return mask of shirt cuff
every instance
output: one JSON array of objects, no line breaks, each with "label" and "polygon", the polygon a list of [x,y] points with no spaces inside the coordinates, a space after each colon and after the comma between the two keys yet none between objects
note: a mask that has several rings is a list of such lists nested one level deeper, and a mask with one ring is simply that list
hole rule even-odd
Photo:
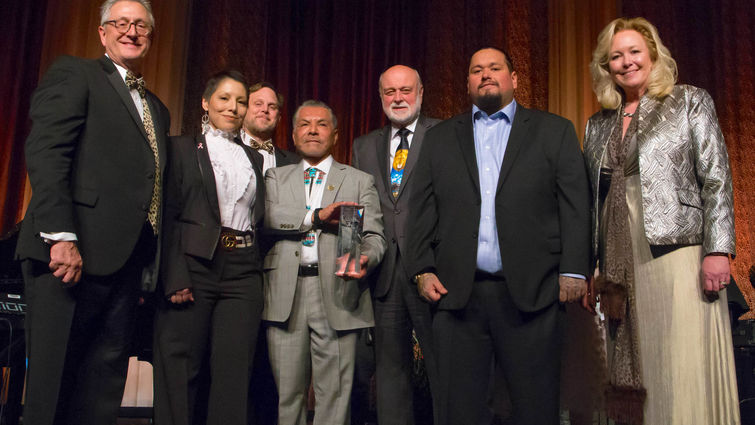
[{"label": "shirt cuff", "polygon": [[561,276],[576,278],[584,280],[588,280],[586,278],[586,276],[580,274],[570,273],[560,273],[560,277]]},{"label": "shirt cuff", "polygon": [[66,232],[54,232],[50,233],[40,232],[40,236],[46,243],[51,244],[54,242],[65,241],[78,241],[76,233]]}]

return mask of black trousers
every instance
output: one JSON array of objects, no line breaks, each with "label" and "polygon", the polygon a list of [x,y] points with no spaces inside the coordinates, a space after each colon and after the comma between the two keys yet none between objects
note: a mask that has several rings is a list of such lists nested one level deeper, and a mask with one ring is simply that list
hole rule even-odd
[{"label": "black trousers", "polygon": [[501,280],[476,280],[467,306],[461,310],[440,310],[435,315],[433,327],[439,365],[440,383],[437,399],[438,417],[445,425],[489,425],[494,413],[488,405],[492,359],[503,372],[512,406],[512,415],[506,423],[518,425],[555,425],[559,423],[559,383],[561,338],[560,305],[556,302],[543,310],[533,313],[523,313],[514,306],[507,289],[507,283]]},{"label": "black trousers", "polygon": [[255,246],[227,251],[219,248],[212,262],[186,256],[191,278],[194,303],[175,306],[163,299],[156,315],[155,332],[155,423],[159,425],[205,424],[246,425],[248,417],[248,392],[263,306],[262,279],[258,250]]},{"label": "black trousers", "polygon": [[[124,267],[112,275],[104,276],[83,275],[79,283],[69,288],[64,288],[61,280],[52,275],[47,264],[34,260],[26,260],[22,263],[28,306],[26,328],[28,364],[26,396],[24,411],[24,424],[39,425],[61,424],[92,425],[114,424],[122,399],[127,372],[129,351],[132,342],[134,317],[140,291],[143,268],[153,262],[155,257],[156,241],[147,224],[134,251]],[[87,266],[84,258],[84,272]]]},{"label": "black trousers", "polygon": [[415,284],[406,276],[399,256],[396,260],[392,285],[385,296],[374,300],[375,319],[376,386],[378,422],[382,425],[410,425],[416,422],[422,424],[432,424],[432,406],[428,406],[415,417],[415,410],[414,390],[412,383],[413,358],[411,332],[414,328],[424,358],[425,368],[432,389],[436,379],[436,362],[433,345],[431,306],[420,298]]}]

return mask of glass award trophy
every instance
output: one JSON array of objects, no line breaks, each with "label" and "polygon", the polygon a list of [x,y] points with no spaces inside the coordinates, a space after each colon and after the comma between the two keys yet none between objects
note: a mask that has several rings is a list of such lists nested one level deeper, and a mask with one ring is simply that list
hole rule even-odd
[{"label": "glass award trophy", "polygon": [[340,217],[338,237],[336,264],[336,275],[341,276],[360,273],[361,243],[363,223],[364,206],[356,206],[348,205],[340,207]]}]

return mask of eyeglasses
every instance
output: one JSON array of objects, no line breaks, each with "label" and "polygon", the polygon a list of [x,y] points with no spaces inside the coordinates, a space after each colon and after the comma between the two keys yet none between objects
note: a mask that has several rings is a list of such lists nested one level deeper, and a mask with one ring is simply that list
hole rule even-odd
[{"label": "eyeglasses", "polygon": [[121,34],[126,34],[130,29],[132,25],[133,25],[138,36],[146,36],[150,35],[153,29],[151,25],[148,24],[143,21],[136,21],[132,22],[125,19],[120,19],[114,20],[105,21],[104,24],[110,24]]}]

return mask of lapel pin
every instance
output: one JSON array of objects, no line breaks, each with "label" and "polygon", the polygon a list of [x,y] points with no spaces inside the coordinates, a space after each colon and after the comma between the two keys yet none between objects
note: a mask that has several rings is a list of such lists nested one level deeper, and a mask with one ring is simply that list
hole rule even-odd
[{"label": "lapel pin", "polygon": [[199,144],[198,142],[197,149],[201,149],[200,150],[204,148],[203,145],[204,144],[200,142]]},{"label": "lapel pin", "polygon": [[332,185],[328,185],[327,189],[330,191],[332,191],[336,188]]}]

